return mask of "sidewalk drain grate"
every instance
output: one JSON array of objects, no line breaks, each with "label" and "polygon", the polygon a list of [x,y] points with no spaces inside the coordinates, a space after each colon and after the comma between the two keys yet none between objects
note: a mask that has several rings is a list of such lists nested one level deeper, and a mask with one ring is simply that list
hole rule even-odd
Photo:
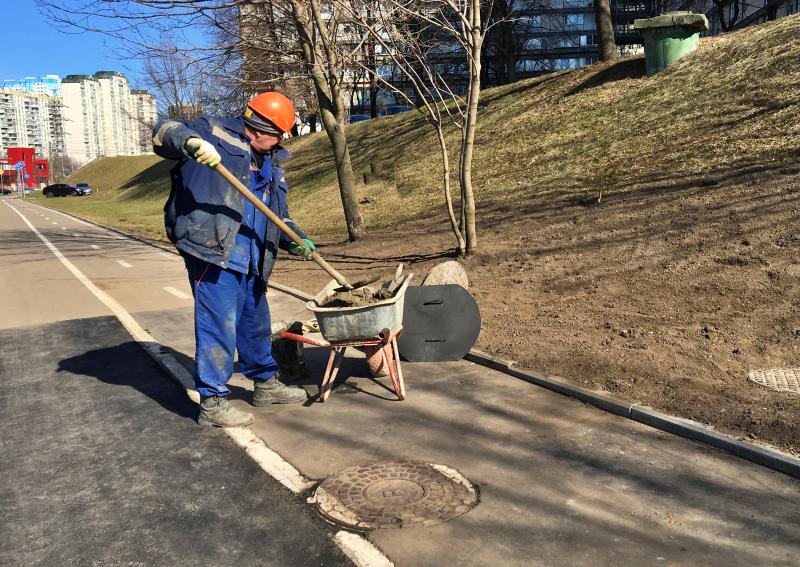
[{"label": "sidewalk drain grate", "polygon": [[750,371],[748,375],[750,380],[771,389],[783,392],[800,393],[800,368],[792,369],[778,369],[758,370]]},{"label": "sidewalk drain grate", "polygon": [[411,461],[384,461],[349,468],[326,480],[317,488],[314,498],[318,511],[329,520],[347,527],[365,530],[414,526],[430,526],[447,521],[468,511],[478,504],[478,489],[456,470],[442,465]]}]

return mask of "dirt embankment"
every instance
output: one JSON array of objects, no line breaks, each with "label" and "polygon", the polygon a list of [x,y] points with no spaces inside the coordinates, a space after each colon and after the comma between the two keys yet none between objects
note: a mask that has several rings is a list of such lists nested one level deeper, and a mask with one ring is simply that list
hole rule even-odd
[{"label": "dirt embankment", "polygon": [[[599,205],[592,197],[539,197],[516,203],[485,203],[480,210],[480,252],[466,264],[483,319],[479,348],[532,369],[713,426],[719,430],[800,454],[800,396],[770,391],[747,380],[748,370],[800,366],[800,234],[796,228],[800,214],[800,167],[797,163],[745,165],[722,176],[681,180],[605,196]],[[363,277],[379,266],[389,273],[398,262],[407,262],[407,270],[422,275],[445,256],[440,252],[453,244],[440,222],[427,220],[404,227],[401,233],[376,233],[354,244],[328,244],[320,252],[348,275]],[[310,262],[280,261],[273,279],[315,293],[329,279]]]}]

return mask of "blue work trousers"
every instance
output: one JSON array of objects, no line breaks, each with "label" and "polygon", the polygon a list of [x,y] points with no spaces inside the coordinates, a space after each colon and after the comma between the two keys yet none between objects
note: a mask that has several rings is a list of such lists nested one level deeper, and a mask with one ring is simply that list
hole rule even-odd
[{"label": "blue work trousers", "polygon": [[238,350],[240,371],[247,377],[254,379],[269,379],[277,372],[277,364],[272,355],[270,314],[266,296],[266,286],[260,276],[240,273],[213,265],[185,254],[184,258],[195,302],[195,331],[196,347],[194,380],[201,398],[230,395],[227,385],[233,373],[234,350]]}]

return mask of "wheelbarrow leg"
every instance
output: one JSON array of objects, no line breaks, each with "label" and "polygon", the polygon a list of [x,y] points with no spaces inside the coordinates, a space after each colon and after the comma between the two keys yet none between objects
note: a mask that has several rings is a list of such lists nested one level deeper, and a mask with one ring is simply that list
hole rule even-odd
[{"label": "wheelbarrow leg", "polygon": [[390,349],[390,353],[391,359],[387,356],[385,348],[380,350],[383,358],[383,362],[389,373],[392,383],[393,389],[399,400],[404,400],[404,393],[401,384],[403,383],[398,378],[399,361],[396,357],[394,350],[394,344],[392,341],[392,349]]},{"label": "wheelbarrow leg", "polygon": [[400,400],[404,400],[406,396],[402,371],[400,360],[399,348],[397,343],[396,334],[391,341],[392,350],[399,384],[400,391],[399,396]]},{"label": "wheelbarrow leg", "polygon": [[332,347],[328,361],[326,371],[321,384],[319,398],[320,402],[325,402],[329,396],[334,382],[338,373],[344,354],[346,347]]}]

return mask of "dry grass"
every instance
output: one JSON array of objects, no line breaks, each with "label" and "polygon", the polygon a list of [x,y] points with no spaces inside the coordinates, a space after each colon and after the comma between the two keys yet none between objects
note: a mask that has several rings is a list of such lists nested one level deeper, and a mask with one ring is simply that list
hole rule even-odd
[{"label": "dry grass", "polygon": [[169,191],[169,170],[173,164],[154,155],[143,156],[106,158],[95,160],[70,176],[68,182],[86,182],[92,184],[93,192],[91,196],[47,199],[40,196],[34,198],[45,204],[108,226],[113,226],[155,240],[166,241],[163,226],[163,206]]},{"label": "dry grass", "polygon": [[[747,162],[769,162],[797,155],[800,140],[800,46],[792,38],[800,37],[800,15],[703,42],[700,48],[654,78],[645,78],[643,57],[540,77],[484,92],[478,130],[474,173],[478,200],[516,200],[545,192],[596,192],[598,184],[627,189],[695,174],[713,174]],[[446,223],[439,174],[441,165],[433,133],[414,112],[355,124],[348,131],[356,171],[365,172],[371,159],[380,161],[395,172],[389,184],[359,186],[359,195],[372,201],[363,208],[368,227],[396,226],[419,214],[436,214]],[[295,140],[288,174],[295,194],[293,216],[313,234],[344,236],[335,178],[324,133]],[[450,132],[451,148],[457,149],[457,132]]]},{"label": "dry grass", "polygon": [[[625,192],[654,183],[670,183],[688,175],[720,173],[744,163],[780,161],[797,155],[800,144],[800,44],[792,40],[800,36],[800,15],[703,41],[700,48],[657,76],[645,79],[643,58],[639,57],[536,78],[483,92],[476,144],[474,179],[479,204],[489,201],[517,202],[529,196],[546,193],[596,193],[599,188]],[[353,124],[348,131],[353,164],[359,178],[374,159],[390,172],[383,181],[367,185],[359,181],[357,189],[368,228],[397,227],[419,215],[440,217],[446,223],[440,176],[441,163],[433,130],[414,112]],[[161,234],[161,208],[168,189],[167,164],[154,157],[104,159],[84,167],[72,181],[87,181],[100,188],[100,195],[81,200],[54,200],[50,203],[104,222],[154,235]],[[315,238],[342,238],[345,234],[337,183],[326,135],[321,133],[290,141],[294,158],[287,164],[293,217]],[[453,164],[457,163],[458,132],[449,131]]]}]

